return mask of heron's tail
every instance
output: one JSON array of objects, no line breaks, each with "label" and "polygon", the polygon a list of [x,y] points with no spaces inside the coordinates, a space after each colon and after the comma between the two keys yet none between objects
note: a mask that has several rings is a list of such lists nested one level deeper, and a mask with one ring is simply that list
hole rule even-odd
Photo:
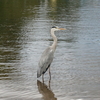
[{"label": "heron's tail", "polygon": [[37,72],[37,77],[38,79],[41,75],[42,74],[38,74]]},{"label": "heron's tail", "polygon": [[37,71],[37,77],[38,79],[41,75],[39,68]]}]

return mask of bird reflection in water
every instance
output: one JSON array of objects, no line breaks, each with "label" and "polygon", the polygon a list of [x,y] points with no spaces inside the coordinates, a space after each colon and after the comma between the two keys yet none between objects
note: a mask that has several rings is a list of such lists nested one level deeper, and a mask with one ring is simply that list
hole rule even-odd
[{"label": "bird reflection in water", "polygon": [[44,85],[44,81],[43,83],[38,80],[37,79],[37,84],[39,92],[42,94],[44,100],[57,100],[57,99],[54,94],[51,90],[50,87],[50,80],[49,83],[48,87],[45,83]]}]

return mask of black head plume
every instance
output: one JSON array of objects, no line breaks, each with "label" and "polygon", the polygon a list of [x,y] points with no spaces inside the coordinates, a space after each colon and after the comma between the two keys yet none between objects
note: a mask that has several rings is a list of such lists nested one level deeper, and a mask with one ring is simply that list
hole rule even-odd
[{"label": "black head plume", "polygon": [[55,26],[51,27],[54,28],[58,28]]}]

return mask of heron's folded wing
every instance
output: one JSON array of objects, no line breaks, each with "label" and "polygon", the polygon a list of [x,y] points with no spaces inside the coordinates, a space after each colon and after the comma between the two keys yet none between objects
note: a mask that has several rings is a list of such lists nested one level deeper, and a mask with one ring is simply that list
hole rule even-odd
[{"label": "heron's folded wing", "polygon": [[46,70],[53,60],[54,53],[52,49],[49,47],[43,52],[43,53],[39,62],[39,66],[41,73],[45,72]]}]

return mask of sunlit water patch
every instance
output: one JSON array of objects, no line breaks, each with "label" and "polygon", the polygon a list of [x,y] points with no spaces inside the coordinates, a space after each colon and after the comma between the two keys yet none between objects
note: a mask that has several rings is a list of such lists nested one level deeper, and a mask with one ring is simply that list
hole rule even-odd
[{"label": "sunlit water patch", "polygon": [[[18,0],[16,1],[12,0],[9,2],[6,0],[0,0],[0,7],[1,11],[0,16],[0,99],[3,100],[16,100],[14,99],[23,100],[80,100],[99,100],[100,98],[100,40],[100,17],[99,19],[100,13],[100,1],[98,0],[92,1],[94,0],[79,0],[81,1],[73,0],[68,1],[62,0],[40,0],[36,1],[30,0]],[[48,70],[44,77],[44,84],[41,78],[37,80],[37,69],[39,60],[42,53],[48,46],[52,44],[53,40],[50,34],[50,28],[54,25],[68,29],[65,31],[59,31],[55,33],[58,39],[58,43],[53,62],[51,65],[51,74],[52,78],[49,81],[49,75]]]}]

